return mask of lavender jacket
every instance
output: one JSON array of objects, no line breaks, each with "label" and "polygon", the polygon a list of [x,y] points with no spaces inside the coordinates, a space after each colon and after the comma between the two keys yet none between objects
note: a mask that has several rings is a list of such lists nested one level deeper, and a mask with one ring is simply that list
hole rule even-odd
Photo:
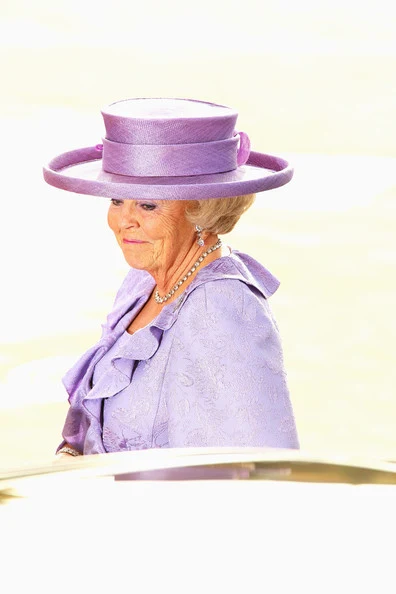
[{"label": "lavender jacket", "polygon": [[101,339],[76,363],[63,380],[69,395],[70,406],[63,431],[64,440],[84,454],[162,447],[236,446],[298,448],[298,439],[284,371],[282,352],[278,330],[266,300],[278,287],[279,283],[263,266],[247,255],[234,251],[230,255],[217,259],[201,270],[179,299],[164,307],[160,313],[149,325],[132,335],[126,334],[126,329],[153,291],[154,281],[148,273],[131,269],[118,292],[113,309],[104,325]]}]

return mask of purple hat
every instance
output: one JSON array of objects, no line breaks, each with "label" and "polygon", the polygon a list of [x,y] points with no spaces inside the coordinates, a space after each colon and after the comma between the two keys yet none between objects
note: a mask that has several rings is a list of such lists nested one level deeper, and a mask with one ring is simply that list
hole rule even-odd
[{"label": "purple hat", "polygon": [[155,199],[184,200],[229,197],[260,192],[281,186],[289,182],[294,172],[285,159],[251,151],[249,139],[245,133],[235,131],[237,112],[225,106],[188,99],[138,98],[119,101],[102,110],[106,132],[103,144],[64,153],[52,159],[44,171],[45,181],[58,188],[78,193],[123,199]]}]

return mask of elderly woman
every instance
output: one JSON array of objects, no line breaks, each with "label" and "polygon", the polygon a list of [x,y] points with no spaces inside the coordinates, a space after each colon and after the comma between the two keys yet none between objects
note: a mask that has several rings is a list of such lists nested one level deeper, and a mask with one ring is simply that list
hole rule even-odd
[{"label": "elderly woman", "polygon": [[108,222],[130,268],[104,326],[101,338],[63,378],[70,404],[58,453],[65,456],[141,449],[198,446],[260,446],[282,448],[298,448],[298,441],[285,375],[279,334],[267,301],[278,287],[278,281],[257,261],[224,245],[219,236],[232,230],[243,212],[253,203],[255,193],[283,185],[292,178],[292,170],[284,160],[250,151],[247,134],[235,132],[237,113],[228,107],[186,99],[132,99],[115,103],[102,111],[106,129],[103,145],[68,152],[53,159],[44,170],[45,181],[64,190],[110,198]]}]

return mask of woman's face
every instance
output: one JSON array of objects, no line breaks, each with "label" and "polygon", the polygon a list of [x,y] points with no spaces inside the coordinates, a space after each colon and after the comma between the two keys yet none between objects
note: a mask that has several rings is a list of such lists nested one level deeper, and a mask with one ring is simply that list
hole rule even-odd
[{"label": "woman's face", "polygon": [[187,254],[194,242],[195,236],[194,226],[185,219],[186,201],[150,201],[120,200],[112,199],[108,213],[108,224],[114,233],[128,264],[133,268],[145,270],[154,276],[165,274],[173,267],[181,262]]}]

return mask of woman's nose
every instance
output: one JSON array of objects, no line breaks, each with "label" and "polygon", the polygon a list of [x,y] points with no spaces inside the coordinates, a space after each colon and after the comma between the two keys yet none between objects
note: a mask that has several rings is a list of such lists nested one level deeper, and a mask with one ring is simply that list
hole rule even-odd
[{"label": "woman's nose", "polygon": [[132,201],[125,201],[122,207],[121,213],[120,224],[123,228],[134,226],[138,224],[136,216],[136,208]]}]

